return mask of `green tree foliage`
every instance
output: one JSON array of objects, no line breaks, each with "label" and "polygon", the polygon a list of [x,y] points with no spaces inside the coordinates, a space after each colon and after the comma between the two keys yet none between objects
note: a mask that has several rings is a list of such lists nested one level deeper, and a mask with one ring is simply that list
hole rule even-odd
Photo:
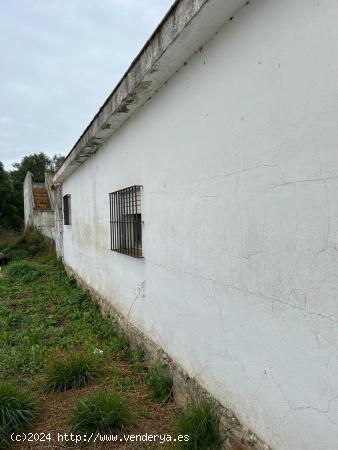
[{"label": "green tree foliage", "polygon": [[5,171],[2,162],[0,162],[0,228],[13,228],[15,229],[20,228],[22,220],[20,211],[17,204],[16,195],[12,178],[11,178],[10,174]]},{"label": "green tree foliage", "polygon": [[36,153],[26,156],[18,163],[14,163],[13,166],[15,170],[12,173],[13,178],[23,184],[27,171],[30,171],[33,175],[35,182],[43,182],[45,177],[45,172],[54,172],[59,166],[61,161],[62,164],[64,158],[60,155],[55,155],[52,159],[42,152]]},{"label": "green tree foliage", "polygon": [[23,207],[23,184],[27,171],[30,171],[33,175],[35,182],[43,182],[45,177],[45,172],[55,172],[61,165],[65,158],[60,155],[55,155],[51,158],[42,152],[23,157],[21,161],[13,164],[14,170],[6,172],[2,163],[0,161],[0,228],[6,228],[19,229],[23,223],[24,208]]},{"label": "green tree foliage", "polygon": [[51,158],[49,168],[51,172],[55,173],[61,166],[65,159],[64,155],[56,154],[52,157],[54,158]]}]

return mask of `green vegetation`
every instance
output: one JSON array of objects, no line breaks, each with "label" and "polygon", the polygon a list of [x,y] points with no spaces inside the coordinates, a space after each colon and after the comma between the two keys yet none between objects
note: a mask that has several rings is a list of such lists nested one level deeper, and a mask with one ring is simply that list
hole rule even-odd
[{"label": "green vegetation", "polygon": [[110,350],[116,354],[117,354],[118,359],[123,360],[128,360],[129,350],[129,345],[126,337],[124,333],[122,331],[121,333],[111,339],[110,344]]},{"label": "green vegetation", "polygon": [[40,268],[33,264],[28,261],[18,261],[10,265],[7,272],[7,276],[15,283],[25,283],[34,281],[41,276],[43,272]]},{"label": "green vegetation", "polygon": [[219,423],[219,418],[211,405],[207,402],[194,402],[190,404],[179,418],[175,420],[176,428],[176,433],[184,435],[189,435],[189,441],[180,443],[179,447],[183,449],[194,450],[208,450],[220,448]]},{"label": "green vegetation", "polygon": [[[0,281],[0,379],[18,380],[27,385],[42,377],[49,366],[49,361],[54,359],[55,355],[67,362],[70,354],[82,352],[93,355],[96,349],[101,349],[103,358],[112,352],[118,355],[124,352],[127,346],[126,337],[117,335],[110,319],[103,317],[98,307],[87,293],[77,287],[75,282],[67,276],[62,266],[56,259],[52,250],[37,231],[28,229],[24,235],[6,244],[12,262],[4,269],[4,276]],[[5,247],[0,244],[0,252]],[[61,373],[61,367],[55,368]]]},{"label": "green vegetation", "polygon": [[131,347],[129,350],[128,357],[128,361],[134,369],[138,371],[142,371],[144,368],[144,352],[142,348],[138,345]]},{"label": "green vegetation", "polygon": [[173,383],[171,378],[167,374],[166,366],[160,363],[156,363],[151,369],[148,374],[147,381],[151,390],[152,394],[154,400],[160,403],[169,402],[172,398],[172,387]]},{"label": "green vegetation", "polygon": [[[0,381],[0,449],[8,445],[8,432],[19,432],[29,425],[29,431],[34,431],[32,424],[38,413],[37,405],[26,392],[32,391],[39,399],[41,413],[37,419],[37,429],[49,429],[51,417],[55,418],[54,430],[66,433],[70,428],[84,434],[97,431],[107,434],[126,429],[145,432],[167,433],[171,428],[172,417],[176,412],[176,406],[169,402],[172,398],[172,381],[164,364],[158,363],[148,370],[144,364],[144,353],[140,346],[129,346],[125,333],[116,330],[111,319],[103,317],[98,307],[87,292],[80,289],[73,278],[69,278],[47,241],[36,230],[28,229],[22,236],[8,235],[5,242],[0,242],[0,251],[6,251],[11,257],[10,263],[2,269],[3,276],[0,280]],[[177,434],[191,434],[193,444],[184,448],[203,450],[217,445],[218,421],[212,411],[200,405],[194,409],[190,407],[177,421]],[[69,415],[75,398],[79,398],[73,410],[70,422]],[[13,385],[23,386],[25,392],[14,389]]]},{"label": "green vegetation", "polygon": [[102,365],[103,361],[101,355],[94,355],[86,353],[75,353],[68,357],[54,360],[49,366],[47,372],[46,390],[54,392],[66,391],[66,390],[87,385],[92,380],[98,377],[102,370]]},{"label": "green vegetation", "polygon": [[12,229],[18,230],[22,227],[23,221],[23,183],[28,170],[33,174],[35,182],[44,182],[45,172],[55,172],[61,165],[65,158],[60,155],[56,155],[52,158],[41,152],[25,156],[20,162],[14,163],[12,171],[6,171],[2,162],[0,160],[0,234],[3,234],[5,230]]},{"label": "green vegetation", "polygon": [[12,433],[19,433],[23,431],[34,422],[38,414],[38,408],[36,402],[32,399],[30,395],[11,384],[7,383],[0,383],[0,447],[1,449],[9,447],[10,441],[10,437]]},{"label": "green vegetation", "polygon": [[109,374],[109,378],[112,382],[115,390],[123,391],[127,389],[130,390],[134,390],[139,384],[142,380],[132,372],[127,372],[118,367],[115,366],[110,369]]},{"label": "green vegetation", "polygon": [[131,416],[128,398],[120,392],[109,392],[104,390],[100,390],[89,395],[84,399],[78,399],[71,417],[71,425],[73,433],[81,433],[86,434],[99,432],[103,434],[112,434],[125,429],[131,424]]},{"label": "green vegetation", "polygon": [[19,199],[16,191],[14,185],[13,180],[10,173],[6,172],[1,161],[0,163],[0,232],[3,232],[3,229],[15,228],[16,229],[20,228],[21,224],[22,224],[23,208],[22,204],[23,202],[22,198]]},{"label": "green vegetation", "polygon": [[1,250],[9,256],[13,260],[18,262],[22,262],[27,264],[31,264],[32,260],[26,261],[21,260],[35,257],[44,256],[48,258],[53,252],[53,250],[46,240],[42,238],[40,232],[32,228],[28,228],[23,234],[18,236],[12,235],[8,240],[2,241]]}]

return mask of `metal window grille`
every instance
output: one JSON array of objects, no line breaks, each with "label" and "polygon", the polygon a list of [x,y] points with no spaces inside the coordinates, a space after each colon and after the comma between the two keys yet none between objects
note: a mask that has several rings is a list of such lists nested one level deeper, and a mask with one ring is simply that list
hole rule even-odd
[{"label": "metal window grille", "polygon": [[70,194],[63,196],[63,203],[64,221],[64,225],[70,225],[71,223],[70,217],[71,207],[71,198]]},{"label": "metal window grille", "polygon": [[110,223],[111,245],[111,250],[127,255],[139,258],[143,257],[142,248],[142,229],[141,206],[141,192],[142,186],[133,186],[109,194],[110,202]]}]

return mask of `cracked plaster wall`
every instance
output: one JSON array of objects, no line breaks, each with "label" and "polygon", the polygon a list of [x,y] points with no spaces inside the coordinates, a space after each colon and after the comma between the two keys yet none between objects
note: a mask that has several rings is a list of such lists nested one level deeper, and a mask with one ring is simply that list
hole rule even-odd
[{"label": "cracked plaster wall", "polygon": [[[330,0],[285,0],[278,2],[256,0],[242,10],[100,149],[63,183],[63,194],[72,194],[72,225],[64,227],[64,260],[88,283],[166,351],[174,360],[272,447],[279,450],[336,450],[338,439],[338,204],[338,100],[337,77],[338,38],[338,2]],[[143,184],[144,261],[110,251],[108,193],[135,184]]]}]

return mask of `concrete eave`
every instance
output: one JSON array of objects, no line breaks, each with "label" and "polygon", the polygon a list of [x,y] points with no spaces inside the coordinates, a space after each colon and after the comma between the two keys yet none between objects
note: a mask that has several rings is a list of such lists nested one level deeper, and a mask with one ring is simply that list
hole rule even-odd
[{"label": "concrete eave", "polygon": [[233,17],[240,8],[249,2],[243,0],[177,0],[161,22],[106,101],[78,140],[53,178],[53,183],[61,183],[87,159],[92,156],[133,113],[156,93],[163,84],[209,39],[223,26],[226,21]]}]

